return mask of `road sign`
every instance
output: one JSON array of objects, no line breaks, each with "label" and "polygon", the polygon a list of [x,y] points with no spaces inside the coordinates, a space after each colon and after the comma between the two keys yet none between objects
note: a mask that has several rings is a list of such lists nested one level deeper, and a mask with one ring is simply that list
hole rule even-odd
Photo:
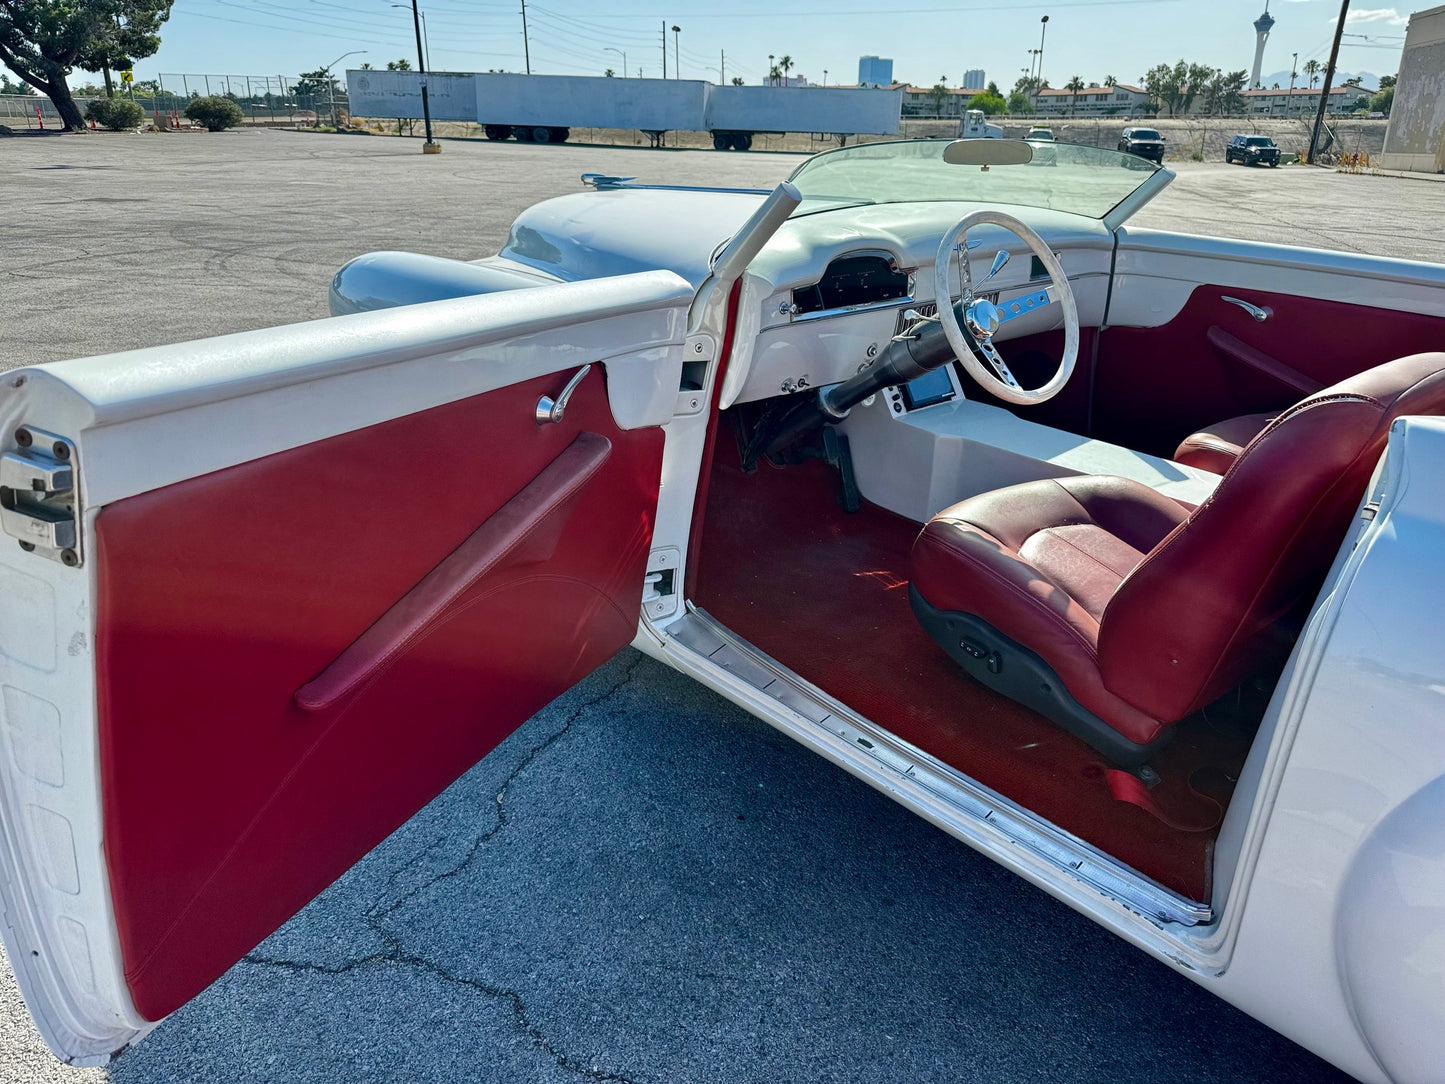
[{"label": "road sign", "polygon": [[127,70],[120,73],[122,84],[131,84],[133,81],[133,71]]}]

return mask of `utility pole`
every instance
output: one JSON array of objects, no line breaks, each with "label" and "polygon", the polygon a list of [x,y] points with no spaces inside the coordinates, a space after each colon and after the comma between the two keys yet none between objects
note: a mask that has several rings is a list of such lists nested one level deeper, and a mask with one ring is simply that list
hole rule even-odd
[{"label": "utility pole", "polygon": [[674,78],[680,79],[680,49],[679,44],[680,26],[674,24],[671,29],[674,33],[675,44],[674,55]]},{"label": "utility pole", "polygon": [[720,83],[725,86],[727,83],[725,72],[725,51],[720,50]]},{"label": "utility pole", "polygon": [[521,0],[521,12],[524,43],[524,53],[526,68],[526,74],[531,75],[529,44],[526,15],[525,0]]},{"label": "utility pole", "polygon": [[662,22],[661,40],[662,44],[662,77],[665,81],[667,77],[666,52],[666,43],[667,23],[665,19]]},{"label": "utility pole", "polygon": [[1324,82],[1309,145],[1309,163],[1314,164],[1318,144],[1334,73],[1349,6],[1349,0],[1342,0],[1334,37],[1325,75]]},{"label": "utility pole", "polygon": [[419,75],[425,134],[423,153],[440,153],[441,145],[434,140],[429,109],[428,82],[426,63],[419,11],[416,0],[412,0],[412,8],[414,27],[420,70]]}]

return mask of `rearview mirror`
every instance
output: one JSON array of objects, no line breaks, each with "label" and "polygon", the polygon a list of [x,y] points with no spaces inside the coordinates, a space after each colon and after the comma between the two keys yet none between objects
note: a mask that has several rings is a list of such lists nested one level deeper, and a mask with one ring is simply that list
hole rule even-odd
[{"label": "rearview mirror", "polygon": [[943,159],[950,164],[987,167],[995,165],[1020,165],[1029,163],[1033,156],[1033,150],[1028,143],[1020,140],[985,138],[957,139],[944,148]]}]

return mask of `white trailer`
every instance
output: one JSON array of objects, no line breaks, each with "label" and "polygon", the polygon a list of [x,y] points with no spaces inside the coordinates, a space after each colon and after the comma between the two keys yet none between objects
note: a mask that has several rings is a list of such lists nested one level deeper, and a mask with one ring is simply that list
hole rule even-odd
[{"label": "white trailer", "polygon": [[[900,128],[902,90],[867,89],[715,86],[702,81],[559,76],[534,76],[506,73],[428,74],[429,103],[433,119],[478,121],[488,139],[539,142],[565,142],[574,127],[633,129],[646,132],[657,146],[667,131],[711,131],[715,148],[749,150],[754,134],[793,132],[827,133],[845,143],[848,136],[864,134],[896,134]],[[418,72],[347,71],[352,116],[421,118],[420,76]]]},{"label": "white trailer", "polygon": [[903,90],[761,86],[712,86],[709,92],[703,130],[713,133],[714,148],[748,150],[756,133],[806,132],[833,135],[844,143],[849,135],[869,134],[888,135],[899,133]]}]

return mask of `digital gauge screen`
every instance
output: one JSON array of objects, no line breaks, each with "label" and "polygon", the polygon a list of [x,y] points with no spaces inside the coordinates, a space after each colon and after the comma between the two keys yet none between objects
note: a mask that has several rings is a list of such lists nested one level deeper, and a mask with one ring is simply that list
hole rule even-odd
[{"label": "digital gauge screen", "polygon": [[946,365],[902,385],[901,390],[905,405],[910,411],[948,401],[955,397],[956,394]]}]

